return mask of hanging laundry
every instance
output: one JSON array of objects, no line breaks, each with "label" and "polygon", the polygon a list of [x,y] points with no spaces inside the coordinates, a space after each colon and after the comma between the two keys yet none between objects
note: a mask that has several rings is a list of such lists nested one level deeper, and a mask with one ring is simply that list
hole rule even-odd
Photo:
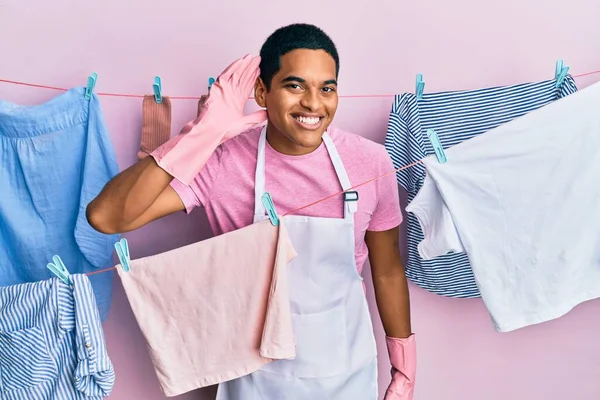
[{"label": "hanging laundry", "polygon": [[[394,163],[395,168],[414,163],[435,152],[426,135],[427,129],[434,129],[444,148],[463,142],[577,91],[576,84],[571,76],[567,76],[557,89],[556,79],[539,82],[472,90],[435,93],[425,93],[420,100],[412,93],[406,93],[396,96],[390,114],[385,146]],[[423,233],[417,220],[413,214],[407,216],[407,232],[408,258],[405,268],[407,278],[422,288],[439,295],[458,298],[475,298],[481,297],[467,255],[462,252],[454,252],[430,259],[421,259],[416,245],[423,240]],[[425,172],[424,166],[419,164],[397,173],[397,181],[406,190],[409,202],[413,200],[423,183]]]},{"label": "hanging laundry", "polygon": [[145,95],[142,104],[142,130],[140,148],[137,155],[138,159],[140,160],[146,157],[152,152],[170,139],[171,129],[171,105],[170,98],[163,95],[161,103],[157,103],[154,95]]},{"label": "hanging laundry", "polygon": [[295,358],[295,343],[292,324],[286,274],[287,265],[296,255],[282,217],[278,228],[267,220],[200,242],[152,256],[130,261],[130,270],[117,269],[136,319],[148,344],[149,351],[163,393],[167,396],[175,396],[202,387],[222,382],[249,374],[275,359]]},{"label": "hanging laundry", "polygon": [[115,381],[114,369],[106,350],[103,332],[92,288],[86,274],[71,275],[71,287],[56,278],[30,283],[24,283],[0,288],[0,399],[73,399],[100,400],[110,395]]},{"label": "hanging laundry", "polygon": [[[0,286],[38,281],[54,277],[45,265],[58,252],[72,273],[84,273],[111,265],[113,246],[119,235],[105,235],[93,229],[86,220],[86,206],[118,171],[115,154],[108,135],[99,101],[94,93],[89,101],[84,98],[85,88],[74,88],[41,105],[25,106],[5,101],[0,102]],[[103,273],[90,277],[102,320],[106,318],[110,305],[113,273]]]},{"label": "hanging laundry", "polygon": [[197,117],[199,117],[200,116],[207,98],[208,96],[206,95],[202,95],[199,100],[197,106]]},{"label": "hanging laundry", "polygon": [[416,215],[426,236],[419,244],[419,252],[424,259],[432,259],[450,250],[453,244],[460,243],[468,255],[485,304],[491,316],[496,331],[504,332],[558,318],[580,303],[600,296],[600,241],[597,236],[600,223],[600,187],[598,183],[600,166],[600,84],[596,84],[445,151],[448,162],[441,164],[432,156],[425,158],[426,177],[423,186],[406,210]]}]

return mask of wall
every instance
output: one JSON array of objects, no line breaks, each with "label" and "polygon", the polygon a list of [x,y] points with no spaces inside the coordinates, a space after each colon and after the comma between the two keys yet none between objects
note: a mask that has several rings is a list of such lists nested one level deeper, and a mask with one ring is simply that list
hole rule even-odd
[{"label": "wall", "polygon": [[[150,94],[154,75],[162,76],[165,95],[199,96],[206,91],[207,77],[216,75],[234,59],[248,52],[257,53],[263,40],[275,27],[302,20],[322,26],[337,42],[341,56],[340,94],[345,96],[387,94],[414,90],[415,73],[423,73],[427,91],[476,88],[552,78],[556,59],[563,58],[574,74],[600,69],[600,26],[597,22],[600,6],[596,0],[573,0],[567,3],[554,0],[483,2],[476,0],[371,1],[331,2],[308,0],[298,3],[261,0],[251,2],[182,0],[177,2],[105,0],[101,2],[0,0],[0,78],[64,87],[84,85],[91,71],[99,73],[97,92]],[[413,328],[418,336],[418,384],[414,400],[597,400],[600,396],[600,340],[600,301],[584,303],[561,319],[502,335],[493,331],[482,301],[441,298],[411,286]],[[105,325],[106,340],[118,376],[111,400],[163,399],[142,339],[117,277],[112,311]],[[173,215],[128,235],[133,258],[148,255],[208,237],[203,212],[194,212],[191,216]],[[141,99],[102,96],[102,103],[122,170],[134,162],[140,138]],[[348,97],[341,99],[336,124],[379,142],[384,139],[391,96],[363,98]],[[0,98],[25,104],[39,103],[58,95],[56,91],[0,83]],[[173,100],[173,133],[195,116],[196,100]],[[380,382],[382,390],[387,386],[389,365],[383,344],[381,326],[376,310],[372,308],[381,353]],[[178,397],[182,399],[213,399],[213,388]],[[600,74],[577,80],[581,87],[600,79]],[[370,282],[368,268],[364,275]]]}]

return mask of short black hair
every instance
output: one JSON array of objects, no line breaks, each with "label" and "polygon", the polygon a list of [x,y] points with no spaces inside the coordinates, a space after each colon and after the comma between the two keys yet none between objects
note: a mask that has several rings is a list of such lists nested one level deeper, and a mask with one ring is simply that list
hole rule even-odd
[{"label": "short black hair", "polygon": [[329,54],[334,59],[336,66],[336,80],[339,73],[339,57],[336,46],[330,37],[321,29],[314,25],[303,23],[295,23],[276,29],[266,40],[262,46],[260,52],[261,61],[259,66],[260,70],[260,77],[266,86],[267,90],[270,90],[272,78],[278,72],[281,67],[280,58],[289,52],[298,49],[323,50]]}]

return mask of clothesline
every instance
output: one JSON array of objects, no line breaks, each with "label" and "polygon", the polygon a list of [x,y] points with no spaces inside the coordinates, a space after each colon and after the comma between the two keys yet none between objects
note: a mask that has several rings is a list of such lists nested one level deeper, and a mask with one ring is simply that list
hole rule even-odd
[{"label": "clothesline", "polygon": [[[4,79],[0,79],[0,82],[18,85],[48,89],[60,91],[69,91],[65,88],[45,85],[24,82]],[[366,94],[362,95],[340,95],[339,98],[384,98],[393,97],[397,94]],[[137,94],[118,93],[96,92],[97,95],[102,96],[120,97],[139,98],[144,98],[145,95]],[[201,96],[167,96],[171,99],[184,100],[199,100]],[[579,78],[600,73],[600,69],[592,71],[571,76],[574,78]],[[253,100],[253,97],[249,98]]]},{"label": "clothesline", "polygon": [[[330,195],[315,201],[292,210],[282,215],[284,217],[320,203],[329,199],[367,184],[403,170],[410,168],[423,162],[423,159],[398,168],[379,176],[375,177],[344,190],[339,191]],[[68,89],[58,87],[42,85],[16,81],[0,79],[0,82],[48,89],[64,91],[67,91]],[[390,97],[396,96],[395,94],[378,94],[374,95],[341,96],[339,97],[356,98]],[[97,95],[111,96],[130,97],[143,98],[145,95],[109,93],[97,93]],[[596,74],[600,74],[600,69],[575,75],[570,75],[574,78],[578,78]],[[112,270],[116,270],[116,266],[107,268],[87,273],[85,275],[92,275],[105,272]],[[193,100],[200,99],[200,97],[174,96],[170,96],[171,99],[191,99]]]}]

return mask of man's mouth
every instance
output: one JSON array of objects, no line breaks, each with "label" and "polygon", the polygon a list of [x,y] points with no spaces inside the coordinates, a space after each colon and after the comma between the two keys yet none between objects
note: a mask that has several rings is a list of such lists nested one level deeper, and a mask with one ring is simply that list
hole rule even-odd
[{"label": "man's mouth", "polygon": [[298,116],[293,117],[298,121],[304,124],[309,125],[315,125],[319,123],[322,118],[320,117],[312,117]]}]

